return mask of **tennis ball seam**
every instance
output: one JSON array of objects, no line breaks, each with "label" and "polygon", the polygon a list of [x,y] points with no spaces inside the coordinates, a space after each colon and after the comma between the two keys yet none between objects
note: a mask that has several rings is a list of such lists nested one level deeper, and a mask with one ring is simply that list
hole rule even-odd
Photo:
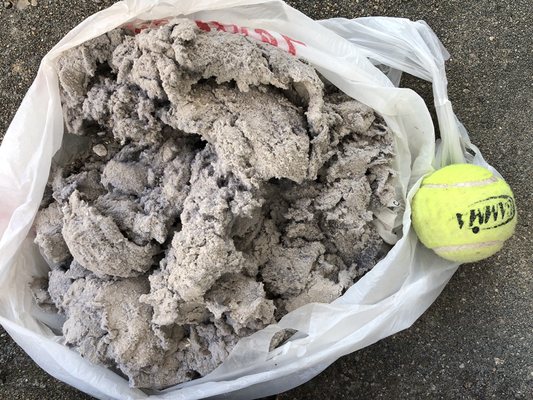
[{"label": "tennis ball seam", "polygon": [[479,181],[463,182],[451,184],[436,184],[432,183],[426,184],[422,184],[423,188],[435,189],[458,188],[482,187],[498,182],[498,178],[492,175],[492,177]]},{"label": "tennis ball seam", "polygon": [[505,242],[502,240],[496,240],[494,241],[490,241],[478,243],[471,243],[458,245],[448,246],[433,247],[432,250],[439,252],[459,251],[473,249],[478,249],[485,248],[502,245]]}]

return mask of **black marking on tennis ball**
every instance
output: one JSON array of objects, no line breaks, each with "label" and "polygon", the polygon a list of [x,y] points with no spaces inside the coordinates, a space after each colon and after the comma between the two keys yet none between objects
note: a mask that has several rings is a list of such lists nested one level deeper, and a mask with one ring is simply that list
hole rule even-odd
[{"label": "black marking on tennis ball", "polygon": [[474,234],[478,234],[482,230],[494,229],[509,223],[516,217],[516,207],[515,202],[512,196],[504,195],[489,197],[471,204],[467,210],[463,212],[457,212],[455,216],[460,230],[465,229],[471,230]]}]

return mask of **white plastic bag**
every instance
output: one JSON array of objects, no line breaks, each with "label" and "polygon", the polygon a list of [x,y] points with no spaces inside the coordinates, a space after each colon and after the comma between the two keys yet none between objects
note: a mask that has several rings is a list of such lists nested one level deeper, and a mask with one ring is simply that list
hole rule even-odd
[{"label": "white plastic bag", "polygon": [[[261,397],[290,389],[312,378],[341,356],[362,348],[410,326],[434,301],[459,265],[441,259],[420,244],[411,228],[409,203],[422,177],[436,167],[463,160],[488,167],[454,114],[447,97],[444,61],[449,56],[426,23],[393,18],[375,17],[352,20],[337,19],[316,22],[278,0],[126,0],[90,17],[75,28],[45,56],[35,80],[19,109],[0,148],[0,322],[20,346],[44,369],[57,378],[101,399],[197,399],[215,396],[247,399]],[[202,22],[212,29],[224,29],[237,34],[248,34],[282,47],[308,61],[329,80],[349,95],[372,107],[383,116],[395,135],[400,189],[405,201],[403,220],[403,236],[384,259],[332,304],[309,304],[288,314],[278,323],[240,341],[225,363],[208,376],[164,391],[150,393],[130,388],[125,379],[105,368],[96,366],[61,344],[61,338],[38,318],[28,285],[34,275],[46,275],[47,268],[33,243],[31,227],[46,185],[52,157],[62,144],[63,124],[55,62],[62,52],[124,24],[168,18],[181,15]],[[433,82],[434,93],[442,140],[437,147],[430,115],[422,99],[413,91],[395,87],[401,70]],[[294,329],[300,332],[281,347],[269,352],[271,335],[283,329]],[[374,65],[388,65],[390,79]]]}]

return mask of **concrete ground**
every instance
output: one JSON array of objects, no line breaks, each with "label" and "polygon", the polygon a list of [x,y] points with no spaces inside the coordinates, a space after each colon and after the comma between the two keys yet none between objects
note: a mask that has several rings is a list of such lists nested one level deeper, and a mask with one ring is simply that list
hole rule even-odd
[{"label": "concrete ground", "polygon": [[[532,227],[530,223],[533,205],[530,184],[532,173],[533,78],[531,4],[530,0],[502,1],[415,0],[411,1],[376,0],[294,1],[288,2],[315,19],[375,15],[399,16],[427,21],[453,56],[447,65],[450,97],[459,116],[488,161],[500,171],[514,190],[517,198],[520,220],[516,234],[500,253],[486,261],[461,268],[432,307],[409,329],[339,360],[319,376],[298,388],[276,397],[280,399],[330,399],[533,399]],[[33,78],[41,57],[70,29],[87,16],[109,5],[114,1],[64,0],[38,0],[37,5],[23,10],[8,7],[10,2],[0,2],[0,140]],[[55,380],[37,367],[0,328],[0,399],[43,399],[48,400],[85,399],[89,397]],[[429,85],[407,77],[404,82],[419,91],[427,101],[431,101]]]}]

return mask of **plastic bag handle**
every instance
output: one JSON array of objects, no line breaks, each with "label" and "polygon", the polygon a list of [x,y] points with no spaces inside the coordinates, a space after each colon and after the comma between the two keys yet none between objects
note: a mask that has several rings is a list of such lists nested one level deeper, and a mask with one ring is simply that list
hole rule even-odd
[{"label": "plastic bag handle", "polygon": [[358,47],[367,57],[373,61],[410,74],[425,80],[432,82],[434,100],[441,137],[441,144],[438,149],[433,165],[438,168],[451,164],[465,162],[465,148],[458,121],[453,111],[452,105],[448,98],[445,68],[445,61],[449,59],[449,54],[431,28],[423,21],[413,21],[403,18],[381,17],[365,17],[352,20],[340,18],[318,21],[322,25],[332,30]]}]

